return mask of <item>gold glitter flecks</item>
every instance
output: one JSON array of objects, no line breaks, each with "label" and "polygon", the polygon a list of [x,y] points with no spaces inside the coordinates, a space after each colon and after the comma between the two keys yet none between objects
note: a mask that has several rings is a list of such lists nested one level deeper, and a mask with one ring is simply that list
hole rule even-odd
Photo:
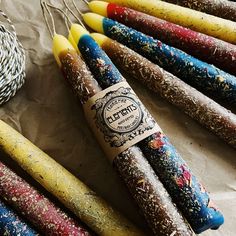
[{"label": "gold glitter flecks", "polygon": [[225,78],[221,76],[216,76],[216,79],[221,83],[225,82]]}]

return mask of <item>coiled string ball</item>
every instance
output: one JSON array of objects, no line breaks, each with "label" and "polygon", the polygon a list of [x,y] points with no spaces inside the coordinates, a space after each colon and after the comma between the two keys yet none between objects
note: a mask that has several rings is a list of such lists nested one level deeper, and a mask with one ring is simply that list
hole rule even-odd
[{"label": "coiled string ball", "polygon": [[[21,88],[24,83],[25,79],[25,53],[23,47],[19,41],[16,34],[15,28],[10,20],[2,10],[0,10],[0,16],[4,21],[0,20],[0,106],[6,102],[15,95],[17,91]],[[10,29],[7,29],[6,24],[8,24]]]}]

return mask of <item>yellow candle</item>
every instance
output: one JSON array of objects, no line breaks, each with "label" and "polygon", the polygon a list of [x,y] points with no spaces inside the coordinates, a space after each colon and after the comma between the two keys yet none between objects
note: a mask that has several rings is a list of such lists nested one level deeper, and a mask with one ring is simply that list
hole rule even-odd
[{"label": "yellow candle", "polygon": [[[63,203],[67,207],[71,210],[84,222],[99,235],[110,236],[139,236],[144,235],[123,217],[113,209],[103,200],[84,184],[54,160],[15,130],[5,123],[0,120],[0,145],[3,151],[9,155],[14,160],[36,180]],[[59,50],[66,45],[59,45],[54,49]]]},{"label": "yellow candle", "polygon": [[102,34],[98,33],[91,33],[92,38],[97,42],[100,47],[104,46],[103,45],[106,41],[107,39],[109,42],[110,39],[106,36]]},{"label": "yellow candle", "polygon": [[85,35],[89,35],[89,33],[85,28],[78,24],[72,24],[70,29],[69,36],[68,38],[71,43],[74,41],[77,48],[78,48],[77,45],[81,37]]},{"label": "yellow candle", "polygon": [[[157,17],[192,29],[196,31],[204,33],[212,36],[232,43],[236,43],[236,22],[224,19],[200,12],[173,4],[157,0],[105,0],[108,2],[117,3],[117,4],[135,9]],[[89,3],[93,11],[98,10],[100,14],[105,11],[99,10],[101,6],[96,6],[96,0],[95,3]]]},{"label": "yellow candle", "polygon": [[89,12],[84,14],[83,13],[83,18],[85,22],[89,27],[98,32],[104,34],[105,32],[104,33],[103,23],[104,17],[100,15],[93,13]]},{"label": "yellow candle", "polygon": [[[55,36],[54,34],[53,41],[53,53],[58,65],[61,66],[61,62],[60,61],[59,56],[62,52],[70,50],[74,51],[75,50],[71,43],[67,40],[64,36],[56,34]],[[73,44],[73,41],[72,42]]]},{"label": "yellow candle", "polygon": [[93,11],[93,12],[101,15],[105,17],[109,16],[107,14],[107,10],[108,4],[107,2],[99,1],[92,1],[88,3],[88,5],[91,11]]}]

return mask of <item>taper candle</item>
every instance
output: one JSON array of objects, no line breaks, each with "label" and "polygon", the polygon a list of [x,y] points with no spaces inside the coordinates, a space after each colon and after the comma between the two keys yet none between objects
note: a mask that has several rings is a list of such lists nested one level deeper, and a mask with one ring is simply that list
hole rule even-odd
[{"label": "taper candle", "polygon": [[[114,158],[113,164],[122,178],[134,198],[141,209],[155,235],[169,235],[173,234],[178,235],[192,235],[193,233],[173,204],[170,197],[138,147],[132,146]],[[115,84],[124,80],[122,76],[106,55],[95,42],[85,29],[82,28],[82,26],[73,24],[71,28],[70,32],[78,46],[79,50],[90,69],[102,88],[109,87],[110,84]]]},{"label": "taper candle", "polygon": [[183,26],[191,29],[223,40],[235,44],[236,42],[236,23],[232,21],[223,19],[221,18],[204,13],[187,8],[183,7],[173,4],[157,0],[151,0],[153,1],[145,0],[105,0],[105,1],[118,4],[124,6],[132,8],[160,18]]},{"label": "taper candle", "polygon": [[[155,168],[157,173],[162,177],[162,181],[170,191],[173,198],[175,195],[175,200],[185,202],[181,210],[185,209],[185,215],[193,227],[196,232],[201,232],[212,227],[217,227],[223,223],[223,217],[220,212],[208,207],[206,201],[210,201],[208,194],[200,192],[200,185],[190,171],[186,164],[179,155],[173,146],[168,141],[167,137],[161,131],[137,143],[142,147],[143,142],[145,145],[147,140],[155,144],[157,135],[163,137],[163,145],[166,145],[169,152],[157,153],[159,156],[156,161],[161,167],[157,170],[156,165]],[[78,45],[80,51],[84,57],[92,72],[97,75],[98,83],[104,88],[105,88],[123,81],[123,78],[117,70],[104,52],[102,52],[87,34],[82,34],[74,27],[70,31]],[[175,177],[183,175],[185,170],[187,172],[192,176],[193,181],[191,186],[184,190],[177,185],[173,179]],[[152,153],[144,148],[145,156],[149,159]],[[165,160],[166,153],[168,153],[169,161]],[[201,204],[195,204],[196,197]],[[159,173],[161,168],[163,168],[162,175]],[[175,186],[175,192],[170,190]],[[190,215],[189,212],[195,212]],[[182,169],[184,165],[185,169]],[[191,205],[191,211],[189,208]]]},{"label": "taper candle", "polygon": [[[172,197],[178,205],[193,228],[197,234],[215,225],[213,228],[220,226],[223,222],[223,217],[221,213],[217,210],[208,206],[210,199],[209,195],[204,191],[202,191],[201,184],[197,181],[195,176],[191,172],[187,165],[177,152],[166,136],[161,131],[157,133],[150,136],[137,144],[141,149],[146,157],[150,162],[159,176]],[[185,174],[189,176],[189,182],[191,179],[191,183],[187,184],[184,183],[183,186],[179,185],[177,179],[184,179]],[[87,54],[92,51],[84,49]],[[87,63],[91,63],[91,68],[95,65],[90,62]],[[109,68],[108,64],[102,66]],[[198,203],[194,202],[198,198]],[[120,81],[117,78],[116,83]],[[112,79],[111,84],[115,82]],[[83,50],[79,46],[80,51]]]},{"label": "taper candle", "polygon": [[236,56],[236,46],[221,40],[183,27],[167,21],[163,20],[129,8],[120,6],[115,4],[99,1],[91,1],[88,5],[93,12],[99,14],[117,21],[127,26],[135,29],[155,38],[160,40],[165,43],[180,49],[189,54],[208,63],[212,64],[232,74],[236,75],[236,68],[235,64]]},{"label": "taper candle", "polygon": [[34,236],[39,235],[24,222],[7,206],[4,204],[0,198],[0,235],[13,236],[17,236],[21,235],[28,236]]},{"label": "taper candle", "polygon": [[93,191],[54,160],[19,133],[4,122],[0,120],[0,143],[1,149],[20,165],[28,173],[73,212],[85,223],[99,235],[109,236],[126,235],[138,236],[142,235],[135,227],[110,206]]},{"label": "taper candle", "polygon": [[82,15],[88,26],[98,32],[103,33],[109,37],[127,46],[160,66],[164,69],[177,76],[188,83],[201,90],[216,97],[217,96],[221,99],[234,104],[236,103],[236,77],[233,76],[213,66],[199,60],[189,55],[178,49],[169,46],[142,33],[117,22],[94,13],[87,13]]},{"label": "taper candle", "polygon": [[236,3],[231,1],[225,0],[165,0],[165,1],[176,4],[193,9],[199,11],[200,11],[213,15],[223,18],[228,19],[234,21],[236,21]]},{"label": "taper candle", "polygon": [[17,211],[19,212],[30,222],[42,233],[53,236],[60,235],[83,236],[87,236],[91,235],[86,230],[82,228],[77,225],[76,221],[69,217],[57,207],[20,177],[18,176],[4,164],[0,161],[0,194],[3,199]]},{"label": "taper candle", "polygon": [[211,131],[230,145],[236,149],[236,115],[218,104],[211,99],[201,93],[173,75],[169,73],[132,50],[109,38],[101,34],[94,33],[90,35],[99,43],[102,48],[117,66],[130,75],[139,80],[149,88],[160,95],[172,104],[176,106],[202,125]]}]

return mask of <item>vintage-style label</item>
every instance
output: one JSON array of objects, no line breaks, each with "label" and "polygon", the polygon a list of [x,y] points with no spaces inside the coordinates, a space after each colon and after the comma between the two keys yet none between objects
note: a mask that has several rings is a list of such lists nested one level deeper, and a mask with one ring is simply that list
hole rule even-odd
[{"label": "vintage-style label", "polygon": [[127,82],[120,82],[100,92],[88,100],[84,107],[85,114],[88,121],[98,140],[108,157],[112,160],[119,154],[130,147],[154,133],[161,131],[160,127],[157,124],[154,119],[147,110],[134,92]]}]

